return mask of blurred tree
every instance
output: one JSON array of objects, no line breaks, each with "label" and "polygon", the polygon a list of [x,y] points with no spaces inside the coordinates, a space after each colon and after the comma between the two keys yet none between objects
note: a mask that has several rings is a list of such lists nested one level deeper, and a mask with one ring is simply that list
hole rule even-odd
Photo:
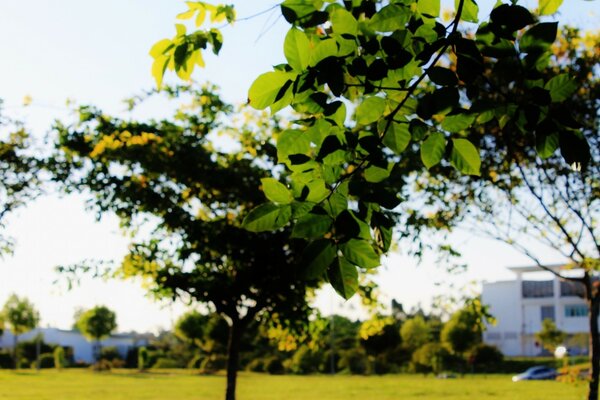
[{"label": "blurred tree", "polygon": [[[210,85],[200,88],[182,86],[164,89],[170,97],[190,99],[188,103],[180,105],[172,119],[142,122],[113,118],[92,107],[83,107],[79,110],[80,122],[73,126],[58,125],[57,155],[54,162],[57,177],[63,180],[68,190],[90,191],[96,195],[92,202],[101,213],[114,212],[122,219],[123,225],[133,229],[145,224],[150,234],[134,240],[117,274],[122,277],[141,277],[152,292],[161,297],[182,297],[186,300],[204,303],[228,322],[227,399],[234,399],[242,333],[253,320],[276,321],[301,329],[307,323],[309,308],[306,300],[307,288],[319,282],[321,276],[313,276],[304,281],[297,270],[298,252],[304,245],[304,240],[289,240],[290,230],[284,229],[272,232],[253,233],[241,228],[242,220],[249,210],[264,200],[263,187],[267,195],[288,206],[290,213],[303,214],[305,209],[296,206],[283,183],[269,177],[277,156],[272,140],[280,134],[277,123],[250,112],[234,118],[232,107],[222,101]],[[218,147],[213,140],[219,135],[226,144]]]},{"label": "blurred tree", "polygon": [[86,338],[94,340],[96,342],[94,351],[96,360],[99,361],[101,353],[101,340],[109,336],[117,328],[116,319],[116,314],[105,306],[96,306],[82,313],[76,323],[79,330]]},{"label": "blurred tree", "polygon": [[552,354],[554,354],[554,352],[559,345],[563,344],[567,336],[565,332],[558,329],[556,325],[553,320],[547,318],[542,321],[542,327],[540,331],[535,334],[535,338],[539,341],[546,350]]},{"label": "blurred tree", "polygon": [[1,115],[1,99],[0,102],[0,138],[0,257],[12,251],[13,244],[11,239],[1,233],[5,228],[6,220],[10,213],[22,206],[29,200],[33,199],[40,192],[40,179],[39,175],[40,163],[37,159],[29,154],[27,150],[30,145],[29,136],[20,123],[8,119]]},{"label": "blurred tree", "polygon": [[16,370],[18,363],[18,357],[17,350],[18,336],[30,331],[38,325],[40,319],[39,314],[32,303],[27,298],[20,298],[15,294],[11,294],[7,300],[2,310],[2,318],[10,329],[13,336],[13,356]]},{"label": "blurred tree", "polygon": [[486,327],[486,323],[495,323],[494,319],[489,312],[489,308],[481,303],[479,297],[465,300],[465,305],[451,316],[450,320],[444,324],[440,337],[442,343],[447,346],[449,350],[456,354],[464,356],[466,352],[482,341],[482,335]]},{"label": "blurred tree", "polygon": [[427,323],[423,317],[418,315],[409,319],[403,323],[400,329],[400,333],[403,343],[410,349],[414,351],[415,350],[431,340],[430,335],[430,329]]}]

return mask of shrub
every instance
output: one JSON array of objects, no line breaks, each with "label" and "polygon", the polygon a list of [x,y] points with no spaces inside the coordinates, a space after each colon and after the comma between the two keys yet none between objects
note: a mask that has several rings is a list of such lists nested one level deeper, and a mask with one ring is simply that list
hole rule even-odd
[{"label": "shrub", "polygon": [[99,358],[102,360],[106,360],[111,362],[118,359],[118,360],[122,360],[122,358],[119,352],[116,347],[112,346],[102,347],[101,349]]},{"label": "shrub", "polygon": [[353,374],[365,374],[368,369],[368,361],[366,353],[363,349],[351,349],[343,351],[340,355],[340,359],[338,363],[338,368],[345,370]]},{"label": "shrub", "polygon": [[266,359],[264,363],[264,370],[270,374],[273,375],[280,375],[284,373],[285,371],[284,367],[280,359],[276,357],[273,357]]},{"label": "shrub", "polygon": [[62,346],[57,346],[54,351],[53,354],[53,359],[54,365],[53,365],[56,369],[60,369],[66,366],[65,352]]},{"label": "shrub", "polygon": [[157,369],[163,369],[177,368],[181,367],[177,360],[172,359],[162,357],[164,358],[159,358],[152,367],[152,368]]},{"label": "shrub", "polygon": [[148,352],[146,348],[142,346],[137,349],[137,366],[138,370],[143,371],[145,370],[148,365]]},{"label": "shrub", "polygon": [[438,343],[427,343],[415,351],[412,356],[411,365],[413,371],[427,373],[427,372],[440,373],[449,366],[450,355],[447,349]]},{"label": "shrub", "polygon": [[205,356],[206,355],[199,354],[195,356],[188,362],[187,367],[187,368],[192,369],[199,369],[203,360],[204,360]]},{"label": "shrub", "polygon": [[91,369],[96,372],[106,372],[111,370],[112,366],[111,362],[107,360],[103,359],[102,359],[97,362],[93,364],[90,368]]},{"label": "shrub", "polygon": [[[38,350],[37,351],[38,344],[36,339],[31,340],[23,341],[17,344],[17,353],[20,363],[23,367],[28,367],[31,363],[36,361]],[[39,347],[39,353],[41,354],[52,353],[57,345],[50,345],[40,340]]]},{"label": "shrub", "polygon": [[225,369],[227,365],[227,358],[222,355],[214,354],[204,358],[200,365],[200,369],[201,373],[208,374],[212,374],[217,372],[217,371]]},{"label": "shrub", "polygon": [[[263,359],[261,358],[255,358],[247,364],[246,368],[248,371],[255,372],[265,372],[265,363]],[[282,367],[283,369],[283,365],[282,363]]]},{"label": "shrub", "polygon": [[307,374],[317,372],[318,367],[320,358],[318,353],[313,351],[306,346],[301,346],[295,352],[291,359],[291,371],[296,374]]},{"label": "shrub", "polygon": [[13,367],[14,366],[14,362],[11,354],[7,352],[0,352],[0,368],[5,369],[9,369]]},{"label": "shrub", "polygon": [[[54,366],[54,355],[51,353],[45,353],[40,355],[39,360],[39,368],[47,369],[48,368],[53,368]],[[38,365],[37,359],[30,364],[30,365],[32,369],[37,369]]]},{"label": "shrub", "polygon": [[492,371],[503,362],[504,357],[501,351],[497,347],[489,345],[483,344],[479,344],[470,351],[469,357],[469,361],[471,364],[479,369],[482,369],[488,371]]}]

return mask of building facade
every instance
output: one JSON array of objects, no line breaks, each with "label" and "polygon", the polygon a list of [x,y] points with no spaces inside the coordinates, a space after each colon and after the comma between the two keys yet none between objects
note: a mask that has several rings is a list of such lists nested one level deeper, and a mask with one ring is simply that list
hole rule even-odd
[{"label": "building facade", "polygon": [[[17,337],[20,342],[34,340],[39,334],[43,342],[49,344],[59,345],[63,347],[70,347],[73,351],[73,358],[75,362],[94,363],[98,344],[85,338],[79,331],[73,330],[64,330],[53,328],[37,328]],[[126,357],[129,350],[136,347],[148,345],[148,339],[145,335],[129,334],[115,334],[99,342],[101,347],[115,347],[123,359]],[[0,338],[0,348],[5,349],[12,349],[14,342],[14,337],[8,328]]]},{"label": "building facade", "polygon": [[[484,283],[482,289],[482,302],[490,307],[490,311],[497,321],[496,325],[489,325],[483,337],[485,343],[496,346],[507,356],[536,356],[544,354],[545,350],[536,340],[534,335],[541,330],[543,320],[548,318],[554,321],[558,329],[564,331],[568,336],[565,344],[572,354],[585,354],[588,350],[587,336],[588,328],[588,309],[583,297],[583,286],[570,282],[561,281],[555,275],[552,279],[539,280],[540,273],[545,272],[537,267],[513,267],[508,269],[515,273],[516,280]],[[561,266],[551,266],[557,271]]]}]

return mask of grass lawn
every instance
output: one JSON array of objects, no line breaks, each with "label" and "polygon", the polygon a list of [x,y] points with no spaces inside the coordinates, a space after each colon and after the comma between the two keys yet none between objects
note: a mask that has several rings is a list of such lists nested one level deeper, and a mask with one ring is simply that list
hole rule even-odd
[{"label": "grass lawn", "polygon": [[[260,374],[241,373],[238,382],[238,400],[305,400],[309,399],[338,400],[358,399],[365,400],[417,399],[421,400],[462,399],[475,400],[498,399],[523,400],[583,399],[587,388],[585,383],[570,384],[558,382],[528,382],[512,383],[509,375],[468,376],[464,378],[448,379],[443,380],[419,375],[394,375],[369,377],[355,376],[272,376]],[[24,400],[221,400],[224,396],[225,377],[221,376],[198,376],[186,371],[172,371],[139,373],[121,370],[108,373],[95,373],[85,370],[46,371],[38,372],[25,370],[14,372],[5,370],[0,372],[0,399]]]}]

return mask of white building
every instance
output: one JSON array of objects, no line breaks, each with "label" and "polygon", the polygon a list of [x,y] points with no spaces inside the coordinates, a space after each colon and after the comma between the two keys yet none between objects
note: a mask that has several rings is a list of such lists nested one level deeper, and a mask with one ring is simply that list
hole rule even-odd
[{"label": "white building", "polygon": [[[496,326],[488,326],[483,338],[485,343],[497,346],[506,356],[536,356],[545,352],[533,335],[540,331],[544,319],[548,318],[554,321],[558,329],[567,333],[573,342],[578,336],[583,343],[567,345],[573,353],[587,353],[587,344],[584,336],[588,331],[588,309],[583,297],[583,286],[576,283],[561,281],[555,276],[546,280],[539,280],[540,274],[550,275],[538,267],[513,267],[508,269],[516,274],[516,280],[487,283],[483,283],[482,294],[482,302],[490,307],[490,311],[497,321]],[[561,266],[551,266],[554,270],[559,270]]]},{"label": "white building", "polygon": [[[96,343],[88,340],[78,331],[74,330],[64,330],[53,328],[38,328],[18,336],[19,342],[33,340],[40,333],[43,343],[59,345],[65,347],[69,347],[73,349],[73,357],[75,362],[93,363]],[[146,346],[148,342],[147,336],[135,334],[115,334],[100,342],[101,347],[114,346],[124,359],[131,348],[142,346]],[[8,328],[0,338],[0,348],[7,349],[12,349],[14,342],[14,337]]]}]

